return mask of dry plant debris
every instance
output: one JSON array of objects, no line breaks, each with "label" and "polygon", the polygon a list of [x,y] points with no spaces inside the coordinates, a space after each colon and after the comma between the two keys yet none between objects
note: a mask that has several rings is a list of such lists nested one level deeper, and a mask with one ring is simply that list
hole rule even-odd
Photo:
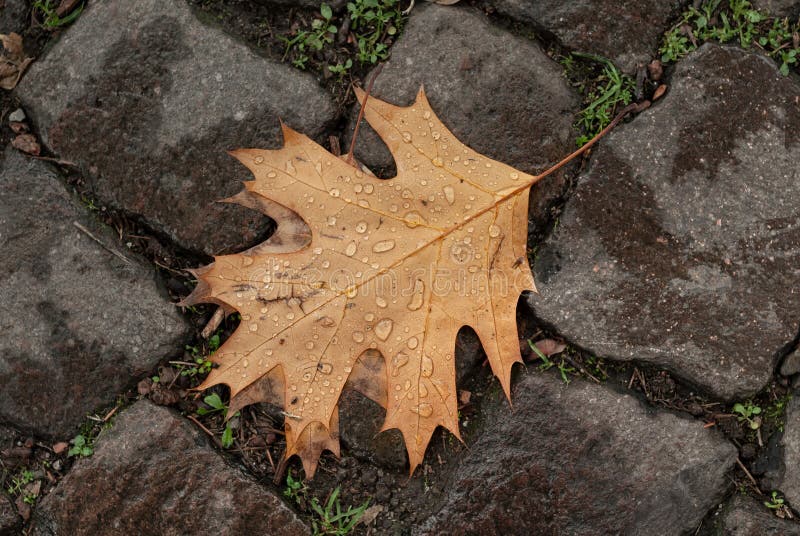
[{"label": "dry plant debris", "polygon": [[14,89],[19,81],[24,71],[33,59],[25,56],[22,40],[21,36],[13,32],[9,34],[0,34],[0,40],[4,49],[3,53],[0,57],[0,88],[8,90]]}]

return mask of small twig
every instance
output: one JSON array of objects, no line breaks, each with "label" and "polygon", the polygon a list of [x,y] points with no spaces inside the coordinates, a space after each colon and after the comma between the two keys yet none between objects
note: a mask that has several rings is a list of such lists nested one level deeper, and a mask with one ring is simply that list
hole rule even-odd
[{"label": "small twig", "polygon": [[180,270],[176,270],[165,265],[153,259],[153,263],[162,268],[169,271],[179,275],[184,276],[185,272]]},{"label": "small twig", "polygon": [[759,488],[756,480],[741,461],[739,457],[737,456],[736,460],[741,469],[743,470],[755,488],[756,492],[760,495],[764,495]]},{"label": "small twig", "polygon": [[206,325],[201,332],[201,338],[207,339],[211,336],[214,331],[216,331],[220,324],[224,318],[224,311],[222,307],[218,307]]},{"label": "small twig", "polygon": [[116,412],[119,408],[119,406],[116,406],[108,412],[103,418],[103,422],[108,422],[108,421]]},{"label": "small twig", "polygon": [[332,135],[329,138],[329,143],[331,148],[331,152],[334,156],[339,157],[341,156],[341,151],[340,144],[338,136]]},{"label": "small twig", "polygon": [[602,382],[590,373],[580,364],[564,353],[563,359],[569,362],[572,366],[576,368],[583,374],[587,376],[598,384]]},{"label": "small twig", "polygon": [[650,393],[648,389],[647,383],[644,376],[641,371],[637,368],[634,369],[644,393],[649,398],[651,397]]},{"label": "small twig", "polygon": [[284,455],[284,456],[278,465],[275,470],[275,475],[272,482],[276,485],[282,484],[283,478],[285,474],[289,459]]},{"label": "small twig", "polygon": [[375,80],[382,70],[384,64],[379,64],[369,82],[365,93],[364,100],[361,105],[355,126],[349,150],[346,157],[345,161],[349,164],[355,167],[357,166],[354,156],[355,145],[361,122],[365,111],[366,105],[372,90]]},{"label": "small twig", "polygon": [[191,415],[187,415],[187,418],[194,422],[198,426],[207,434],[210,436],[213,442],[218,448],[222,448],[221,444],[214,434],[200,422],[196,418]]},{"label": "small twig", "polygon": [[73,221],[73,225],[109,252],[118,257],[128,264],[132,264],[132,262],[126,257],[117,251],[107,246],[99,239],[93,234],[85,227],[77,221]]},{"label": "small twig", "polygon": [[187,415],[188,420],[189,419],[199,426],[203,431],[209,435],[209,436],[214,437],[214,434],[206,427],[194,417],[191,415]]},{"label": "small twig", "polygon": [[40,160],[52,162],[58,165],[79,169],[79,165],[73,162],[59,159],[51,157],[42,156],[27,154],[30,158],[38,159]]},{"label": "small twig", "polygon": [[270,452],[269,447],[266,447],[265,449],[268,460],[269,461],[273,471],[274,473],[276,468]]},{"label": "small twig", "polygon": [[172,380],[167,387],[167,390],[171,389],[179,378],[182,376],[180,375],[182,374],[179,373],[175,374]]}]

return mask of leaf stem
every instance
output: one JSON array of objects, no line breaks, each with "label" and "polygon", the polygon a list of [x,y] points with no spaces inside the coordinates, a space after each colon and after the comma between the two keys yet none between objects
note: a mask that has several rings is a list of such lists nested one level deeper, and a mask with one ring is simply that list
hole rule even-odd
[{"label": "leaf stem", "polygon": [[644,101],[640,103],[632,103],[622,109],[612,121],[589,141],[581,147],[541,174],[536,176],[536,180],[532,182],[537,182],[543,178],[557,171],[578,156],[582,154],[608,133],[612,129],[629,113],[633,111],[638,112],[642,111],[650,106],[650,101]]}]

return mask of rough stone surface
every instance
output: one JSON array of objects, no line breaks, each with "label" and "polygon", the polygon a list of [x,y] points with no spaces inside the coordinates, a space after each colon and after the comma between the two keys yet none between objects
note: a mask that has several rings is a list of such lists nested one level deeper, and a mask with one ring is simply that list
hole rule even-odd
[{"label": "rough stone surface", "polygon": [[719,501],[729,484],[726,474],[735,462],[736,449],[715,432],[703,429],[701,423],[665,412],[654,412],[629,395],[618,394],[604,386],[576,380],[566,387],[556,374],[526,373],[513,390],[514,411],[510,412],[504,400],[485,409],[485,431],[470,448],[452,477],[442,509],[418,531],[427,534],[680,534],[695,529],[709,508]]},{"label": "rough stone surface", "polygon": [[780,373],[784,376],[791,376],[800,372],[800,353],[796,350],[787,356],[782,364],[780,369]]},{"label": "rough stone surface", "polygon": [[133,380],[182,347],[189,330],[176,309],[157,286],[154,272],[134,259],[124,262],[75,227],[72,222],[79,222],[113,250],[119,250],[114,240],[84,215],[71,199],[53,171],[40,161],[29,160],[10,149],[5,152],[0,171],[0,267],[0,291],[4,304],[0,312],[0,421],[46,437],[72,437],[76,426],[99,405],[111,403]]},{"label": "rough stone surface", "polygon": [[18,533],[18,531],[21,519],[18,515],[16,509],[10,501],[0,492],[0,536],[11,536]]},{"label": "rough stone surface", "polygon": [[[531,41],[511,35],[491,25],[485,16],[465,6],[422,5],[418,2],[402,35],[392,49],[392,56],[375,82],[372,94],[396,105],[405,106],[411,104],[422,84],[435,112],[459,140],[478,152],[529,173],[540,172],[561,159],[574,149],[575,131],[571,128],[579,101],[566,84],[560,67]],[[365,121],[359,133],[356,156],[374,170],[393,166],[390,153]],[[548,202],[560,193],[564,184],[564,174],[549,178],[533,188],[532,214],[541,214]]]},{"label": "rough stone surface", "polygon": [[181,534],[262,534],[294,536],[310,532],[291,510],[274,494],[226,463],[209,445],[202,433],[167,409],[143,400],[121,414],[113,427],[97,440],[93,456],[79,460],[67,475],[50,494],[41,500],[34,513],[34,535],[75,534],[104,534],[113,535],[146,534],[176,535]]},{"label": "rough stone surface", "polygon": [[798,174],[800,110],[795,102],[800,86],[779,74],[774,62],[757,54],[707,44],[676,66],[670,91],[661,103],[619,128],[599,147],[552,236],[537,253],[534,272],[541,295],[529,298],[537,317],[556,327],[563,337],[597,354],[619,360],[641,360],[667,369],[723,399],[740,399],[752,395],[768,382],[778,353],[795,335],[800,317],[800,184]]},{"label": "rough stone surface", "polygon": [[756,8],[771,15],[781,17],[797,17],[800,13],[800,3],[796,0],[752,0],[751,4]]},{"label": "rough stone surface", "polygon": [[13,32],[21,34],[28,24],[29,13],[30,13],[26,0],[5,0],[0,8],[0,34],[7,34]]},{"label": "rough stone surface", "polygon": [[736,495],[725,508],[715,523],[715,531],[711,533],[727,536],[793,536],[800,535],[800,523],[780,519],[765,507],[760,501],[748,496]]},{"label": "rough stone surface", "polygon": [[780,442],[782,449],[777,470],[773,471],[768,475],[770,487],[782,491],[792,508],[796,510],[800,507],[800,397],[795,396],[789,403],[786,410],[784,432]]},{"label": "rough stone surface", "polygon": [[100,200],[142,216],[154,229],[166,233],[184,247],[208,253],[230,252],[257,242],[269,228],[269,220],[258,213],[237,206],[214,202],[240,191],[239,180],[250,180],[250,174],[225,151],[250,146],[277,148],[282,144],[278,118],[311,137],[318,136],[335,115],[331,99],[310,76],[285,65],[259,56],[218,29],[201,25],[183,0],[108,0],[93,2],[46,56],[34,63],[17,90],[47,144],[62,158],[79,163]]},{"label": "rough stone surface", "polygon": [[631,0],[623,2],[616,0],[576,0],[567,2],[560,0],[489,0],[499,13],[533,25],[541,31],[556,36],[563,45],[574,51],[594,54],[610,58],[618,67],[630,73],[635,72],[638,64],[646,64],[656,55],[662,34],[668,29],[673,14],[677,14],[686,2],[678,0]]},{"label": "rough stone surface", "polygon": [[[340,412],[340,436],[344,447],[353,455],[361,459],[365,459],[382,467],[398,470],[406,469],[408,458],[404,442],[400,430],[393,429],[378,433],[382,426],[385,418],[385,410],[378,404],[355,391],[346,390],[339,402]],[[456,382],[459,387],[476,369],[485,358],[480,341],[472,329],[462,329],[457,336],[455,356]]]},{"label": "rough stone surface", "polygon": [[317,9],[320,7],[320,3],[316,0],[254,0],[256,4],[267,5],[273,5],[289,7],[289,8],[296,7],[302,8]]}]

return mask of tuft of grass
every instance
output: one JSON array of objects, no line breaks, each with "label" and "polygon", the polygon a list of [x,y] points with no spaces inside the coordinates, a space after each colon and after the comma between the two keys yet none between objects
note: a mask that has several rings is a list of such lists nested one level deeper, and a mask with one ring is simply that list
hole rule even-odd
[{"label": "tuft of grass", "polygon": [[[205,408],[201,407],[197,409],[197,414],[203,416],[215,413],[221,413],[224,417],[227,415],[229,407],[222,400],[218,394],[213,393],[204,397],[203,402],[210,408]],[[224,448],[229,448],[234,444],[233,431],[230,420],[226,420],[224,429],[221,436],[221,443]],[[238,411],[232,416],[236,417],[240,415]]]},{"label": "tuft of grass", "polygon": [[786,394],[776,400],[765,409],[764,415],[765,419],[775,427],[778,431],[783,432],[784,430],[785,421],[784,417],[786,408],[792,397],[792,394]]},{"label": "tuft of grass", "polygon": [[622,73],[609,59],[591,54],[573,53],[560,60],[568,76],[575,74],[580,68],[578,61],[591,62],[595,68],[599,67],[599,74],[580,84],[578,88],[584,95],[585,108],[580,112],[575,126],[581,133],[576,140],[578,148],[584,145],[610,123],[617,111],[632,101],[635,83],[632,78]]},{"label": "tuft of grass", "polygon": [[31,486],[29,485],[42,478],[40,473],[38,476],[35,472],[28,469],[22,469],[18,475],[11,478],[11,482],[6,489],[7,494],[11,497],[21,497],[24,503],[33,506],[38,498],[39,486]]},{"label": "tuft of grass", "polygon": [[210,372],[213,367],[213,363],[209,357],[218,350],[221,344],[220,335],[224,329],[220,329],[215,334],[210,337],[205,345],[205,349],[202,345],[186,345],[185,349],[190,353],[195,364],[190,366],[190,363],[178,362],[173,363],[178,369],[181,376],[187,376],[193,378],[206,375]]},{"label": "tuft of grass", "polygon": [[312,21],[311,28],[306,30],[299,30],[292,38],[284,37],[280,37],[286,45],[284,56],[284,60],[294,48],[297,53],[291,63],[296,67],[304,71],[309,58],[308,53],[314,51],[320,52],[326,44],[332,44],[338,28],[332,22],[333,12],[330,6],[324,3],[320,7],[320,12],[321,18],[317,18]]},{"label": "tuft of grass", "polygon": [[791,22],[787,19],[773,18],[754,8],[748,0],[704,0],[699,7],[690,7],[683,14],[679,22],[664,35],[660,49],[661,61],[665,63],[675,62],[694,50],[702,43],[708,41],[723,43],[737,41],[741,47],[748,49],[754,46],[759,48],[780,63],[780,71],[784,76],[788,75],[790,68],[797,65],[797,57],[800,52],[800,21]]},{"label": "tuft of grass", "polygon": [[550,359],[529,339],[528,344],[531,349],[542,362],[538,367],[540,371],[545,371],[555,366],[559,371],[562,381],[568,385],[571,381],[570,375],[577,375],[578,371],[573,367],[569,365],[562,359],[557,363]]},{"label": "tuft of grass", "polygon": [[778,491],[772,491],[770,497],[767,501],[764,501],[764,505],[769,509],[775,510],[780,509],[784,506],[785,500],[778,496]]},{"label": "tuft of grass", "polygon": [[348,506],[346,510],[342,508],[339,498],[340,490],[339,485],[334,489],[323,505],[316,497],[308,498],[308,488],[302,481],[294,479],[290,471],[287,475],[284,496],[294,501],[303,509],[309,508],[313,516],[311,520],[314,536],[330,535],[341,536],[350,535],[370,504],[368,500],[358,507]]},{"label": "tuft of grass", "polygon": [[747,422],[751,430],[757,430],[761,425],[761,419],[759,416],[762,412],[762,408],[750,401],[734,404],[732,409],[734,413],[738,415],[737,419],[741,422]]},{"label": "tuft of grass", "polygon": [[403,24],[402,13],[399,8],[399,0],[355,0],[347,3],[347,8],[351,22],[351,27],[356,33],[356,39],[359,61],[363,64],[367,63],[373,64],[388,58],[388,48],[383,41],[386,36],[395,36]]},{"label": "tuft of grass", "polygon": [[351,59],[348,58],[344,63],[339,63],[334,66],[328,66],[329,71],[334,74],[338,75],[340,79],[344,77],[345,74],[349,71],[353,64]]},{"label": "tuft of grass", "polygon": [[6,490],[9,495],[12,496],[18,495],[26,485],[32,482],[36,479],[35,473],[32,470],[24,469],[16,476],[11,478],[11,483]]},{"label": "tuft of grass", "polygon": [[[284,60],[289,60],[296,67],[304,70],[312,66],[325,66],[329,74],[337,75],[341,79],[350,72],[356,59],[360,65],[373,65],[388,58],[389,54],[389,47],[402,28],[404,17],[399,5],[399,0],[350,0],[346,5],[346,12],[335,13],[329,5],[324,3],[320,5],[318,16],[312,20],[310,27],[293,30],[291,34],[280,38],[285,43]],[[341,36],[345,41],[338,47],[334,41],[340,27],[348,27],[346,35]],[[328,63],[332,56],[337,59]]]},{"label": "tuft of grass", "polygon": [[68,452],[68,457],[87,457],[93,455],[93,438],[82,435],[84,434],[79,434],[70,441],[71,447]]},{"label": "tuft of grass", "polygon": [[86,4],[82,2],[68,14],[61,16],[58,14],[59,0],[35,0],[32,5],[32,13],[42,20],[42,26],[47,29],[52,30],[63,27],[75,21],[80,16]]}]

